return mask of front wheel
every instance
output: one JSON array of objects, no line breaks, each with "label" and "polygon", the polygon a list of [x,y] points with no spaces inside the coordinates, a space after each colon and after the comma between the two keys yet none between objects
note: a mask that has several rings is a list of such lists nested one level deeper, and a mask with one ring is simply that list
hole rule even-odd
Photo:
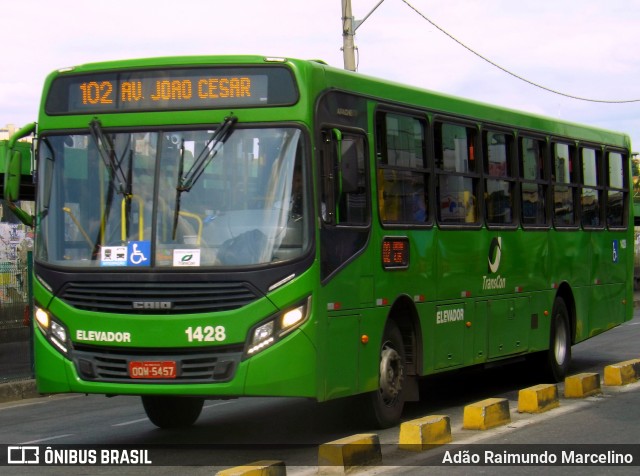
[{"label": "front wheel", "polygon": [[370,394],[370,413],[374,424],[380,428],[388,428],[399,423],[404,405],[404,391],[403,386],[405,375],[405,357],[402,336],[395,322],[389,320],[385,327],[379,357],[379,389]]},{"label": "front wheel", "polygon": [[203,407],[204,399],[200,398],[196,398],[172,396],[141,396],[142,403],[149,420],[155,425],[161,428],[177,428],[189,426],[195,423],[201,412]]}]

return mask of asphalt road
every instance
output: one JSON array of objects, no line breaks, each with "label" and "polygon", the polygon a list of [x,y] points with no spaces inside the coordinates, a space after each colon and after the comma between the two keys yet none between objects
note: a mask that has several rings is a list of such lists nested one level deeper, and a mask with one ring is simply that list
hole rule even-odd
[{"label": "asphalt road", "polygon": [[[533,474],[531,468],[460,467],[440,466],[443,447],[420,454],[407,454],[396,449],[399,428],[377,431],[359,422],[357,401],[320,404],[302,399],[265,398],[209,401],[196,425],[190,428],[170,431],[158,429],[148,421],[138,397],[117,397],[62,395],[0,404],[0,444],[55,448],[59,445],[128,445],[133,448],[151,448],[153,461],[164,465],[151,467],[69,466],[64,468],[64,474],[212,474],[221,469],[264,459],[285,460],[289,474],[316,474],[318,445],[358,433],[377,433],[381,442],[384,466],[369,469],[365,472],[375,474],[420,474],[428,470],[429,474],[494,474],[509,470],[509,474]],[[518,390],[540,383],[520,363],[483,371],[473,369],[427,378],[421,384],[421,402],[407,404],[404,416],[407,420],[433,414],[450,415],[454,442],[446,447],[453,448],[462,445],[571,444],[640,442],[640,382],[621,389],[604,388],[604,396],[577,401],[562,399],[560,408],[541,415],[520,415],[515,412]],[[602,375],[605,365],[640,357],[640,316],[637,312],[633,321],[574,347],[571,373],[597,372]],[[463,406],[489,397],[505,397],[510,401],[512,422],[507,426],[482,432],[461,429]],[[629,474],[629,467],[545,468],[545,472],[592,474]],[[11,466],[11,474],[59,474],[62,468]]]}]

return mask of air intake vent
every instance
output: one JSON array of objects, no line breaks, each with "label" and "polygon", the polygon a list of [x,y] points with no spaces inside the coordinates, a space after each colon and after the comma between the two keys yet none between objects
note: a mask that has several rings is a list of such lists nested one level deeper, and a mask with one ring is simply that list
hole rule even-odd
[{"label": "air intake vent", "polygon": [[89,282],[87,283],[68,283],[63,289],[59,297],[68,304],[79,309],[100,312],[151,314],[183,314],[232,310],[245,306],[258,298],[258,293],[246,283],[213,283],[209,282],[149,283],[136,282],[130,283]]},{"label": "air intake vent", "polygon": [[243,345],[214,348],[206,350],[188,350],[168,352],[160,354],[149,351],[120,349],[111,351],[97,349],[90,346],[79,346],[74,351],[74,360],[80,376],[85,380],[105,382],[130,382],[141,381],[130,376],[129,366],[130,362],[151,361],[170,361],[175,365],[176,373],[175,377],[171,379],[145,379],[145,382],[180,383],[223,382],[231,380],[242,357]]}]

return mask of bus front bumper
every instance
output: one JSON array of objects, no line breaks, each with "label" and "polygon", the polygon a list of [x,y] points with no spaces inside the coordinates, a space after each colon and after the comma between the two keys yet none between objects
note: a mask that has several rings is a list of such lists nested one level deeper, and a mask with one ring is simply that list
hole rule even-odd
[{"label": "bus front bumper", "polygon": [[[37,388],[40,393],[82,393],[116,395],[184,395],[217,398],[227,398],[245,396],[284,396],[317,398],[316,374],[317,366],[315,349],[312,342],[302,330],[296,330],[274,345],[247,359],[238,358],[231,378],[226,381],[210,382],[181,381],[179,370],[175,378],[159,379],[149,378],[91,379],[83,378],[78,363],[78,353],[71,352],[72,361],[62,355],[35,329],[35,340],[34,344]],[[172,357],[170,353],[166,355],[154,354],[153,361],[171,361]],[[105,346],[105,353],[110,350]]]}]

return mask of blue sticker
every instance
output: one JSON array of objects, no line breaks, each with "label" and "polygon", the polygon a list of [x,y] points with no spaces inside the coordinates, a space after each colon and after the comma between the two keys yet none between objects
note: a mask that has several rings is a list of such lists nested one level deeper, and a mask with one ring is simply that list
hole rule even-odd
[{"label": "blue sticker", "polygon": [[612,257],[613,263],[618,263],[619,254],[618,249],[619,244],[618,240],[613,240],[613,244]]},{"label": "blue sticker", "polygon": [[151,248],[151,241],[134,241],[128,243],[127,264],[129,266],[150,266]]}]

